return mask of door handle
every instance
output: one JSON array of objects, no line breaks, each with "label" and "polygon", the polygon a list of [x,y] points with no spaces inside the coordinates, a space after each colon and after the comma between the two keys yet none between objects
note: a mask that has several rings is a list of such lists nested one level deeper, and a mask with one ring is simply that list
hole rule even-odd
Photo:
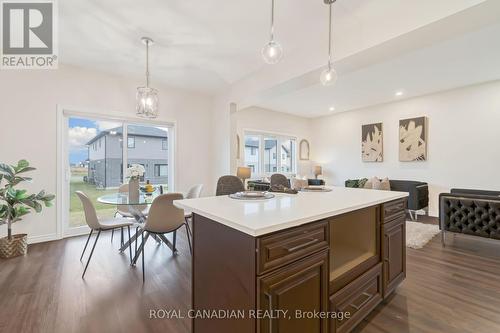
[{"label": "door handle", "polygon": [[273,331],[272,313],[273,311],[272,296],[268,293],[265,292],[264,294],[268,300],[269,319],[269,333],[272,333]]},{"label": "door handle", "polygon": [[316,243],[320,240],[316,238],[317,239],[313,239],[305,243],[298,245],[294,247],[285,247],[285,249],[289,252],[297,251],[298,250],[307,247]]}]

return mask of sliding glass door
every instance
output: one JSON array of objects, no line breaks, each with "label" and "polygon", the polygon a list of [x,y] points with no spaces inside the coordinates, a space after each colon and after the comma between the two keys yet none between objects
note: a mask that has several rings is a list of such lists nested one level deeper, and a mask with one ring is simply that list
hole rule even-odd
[{"label": "sliding glass door", "polygon": [[66,153],[64,158],[63,207],[63,235],[79,234],[87,229],[82,206],[74,191],[82,191],[90,198],[96,209],[98,216],[102,218],[112,218],[116,212],[116,207],[99,203],[97,199],[101,196],[117,192],[120,186],[127,183],[126,174],[126,169],[133,164],[142,164],[146,171],[141,183],[149,182],[154,185],[161,186],[167,191],[172,188],[173,172],[172,135],[174,127],[145,123],[131,123],[127,121],[113,120],[105,120],[65,114],[64,119],[64,149]]}]

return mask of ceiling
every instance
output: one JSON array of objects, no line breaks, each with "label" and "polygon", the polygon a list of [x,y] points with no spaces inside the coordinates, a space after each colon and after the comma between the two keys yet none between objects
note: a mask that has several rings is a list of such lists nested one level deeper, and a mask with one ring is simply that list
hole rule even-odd
[{"label": "ceiling", "polygon": [[[195,1],[137,0],[67,0],[59,2],[60,62],[141,78],[144,72],[145,60],[144,46],[139,37],[148,36],[154,39],[156,43],[151,50],[152,82],[212,94],[222,91],[231,84],[264,66],[259,51],[267,41],[269,34],[270,1],[216,0]],[[323,1],[286,0],[286,7],[278,0],[276,11],[276,36],[286,47],[285,52],[292,52],[304,41],[320,32],[324,35],[327,18]],[[365,0],[349,0],[340,11],[350,11]],[[308,23],[298,25],[294,22]]]},{"label": "ceiling", "polygon": [[[319,82],[320,69],[314,70],[261,93],[254,105],[264,108],[310,118],[348,111],[370,106],[428,94],[474,84],[500,79],[500,43],[495,42],[500,34],[500,10],[490,12],[487,20],[483,20],[484,15],[465,15],[429,26],[422,30],[409,33],[367,50],[341,60],[336,65],[339,75],[337,83],[331,87],[323,87]],[[445,31],[448,35],[445,39],[431,40]],[[464,30],[466,25],[470,25],[470,29]],[[396,96],[396,92],[401,92],[402,96]]]}]

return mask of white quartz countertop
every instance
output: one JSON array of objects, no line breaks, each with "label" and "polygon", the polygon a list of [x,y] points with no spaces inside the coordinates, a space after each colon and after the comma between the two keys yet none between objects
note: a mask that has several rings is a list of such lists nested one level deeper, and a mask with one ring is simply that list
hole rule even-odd
[{"label": "white quartz countertop", "polygon": [[276,193],[274,198],[266,200],[240,200],[232,199],[227,196],[207,197],[174,201],[176,206],[195,213],[252,236],[259,236],[337,215],[394,200],[407,197],[409,193],[403,192],[370,190],[339,187],[332,187],[332,192],[300,192],[296,194],[284,194]]}]

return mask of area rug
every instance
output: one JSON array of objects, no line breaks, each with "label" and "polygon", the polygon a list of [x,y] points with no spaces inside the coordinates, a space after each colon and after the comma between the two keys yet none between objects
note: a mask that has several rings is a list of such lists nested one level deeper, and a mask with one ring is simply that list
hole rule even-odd
[{"label": "area rug", "polygon": [[420,249],[424,247],[433,237],[440,233],[439,225],[430,224],[426,224],[417,222],[407,221],[406,224],[406,246],[413,249]]}]

